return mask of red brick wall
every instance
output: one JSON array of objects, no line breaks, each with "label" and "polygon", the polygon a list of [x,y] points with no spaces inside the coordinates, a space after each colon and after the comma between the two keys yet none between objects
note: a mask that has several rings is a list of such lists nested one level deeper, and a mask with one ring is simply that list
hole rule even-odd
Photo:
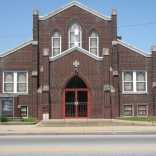
[{"label": "red brick wall", "polygon": [[19,116],[20,115],[18,105],[28,105],[29,109],[29,115],[32,115],[33,117],[32,106],[32,95],[31,97],[32,91],[32,79],[31,75],[32,71],[32,46],[31,44],[27,46],[20,49],[15,52],[12,53],[2,58],[1,59],[0,66],[1,70],[0,75],[0,94],[2,94],[2,87],[3,83],[2,78],[3,80],[3,71],[7,70],[14,71],[22,71],[20,70],[28,71],[29,78],[28,79],[28,85],[29,90],[27,95],[11,95],[15,96],[15,116]]},{"label": "red brick wall", "polygon": [[[119,45],[118,44],[119,59],[119,63],[120,81],[120,110],[122,115],[123,104],[133,104],[136,111],[137,104],[143,104],[141,103],[148,104],[149,106],[149,113],[152,114],[152,108],[153,108],[151,91],[152,89],[151,85],[152,73],[151,66],[152,64],[151,59],[150,57],[146,57],[138,53],[134,52],[131,50],[123,46]],[[125,70],[143,70],[147,71],[148,78],[148,93],[146,94],[131,94],[125,95],[127,94],[122,94],[122,71],[124,71]],[[136,112],[135,113],[136,115]]]},{"label": "red brick wall", "polygon": [[[146,57],[120,45],[112,49],[112,40],[116,40],[116,30],[113,30],[116,20],[114,15],[113,17],[114,21],[106,21],[78,7],[73,6],[46,20],[39,20],[37,15],[33,16],[33,37],[34,41],[38,41],[38,45],[35,46],[29,45],[7,56],[0,59],[0,66],[1,70],[0,75],[0,82],[2,82],[2,70],[27,70],[29,73],[29,94],[18,96],[15,99],[17,116],[19,114],[19,110],[17,107],[18,104],[25,104],[29,105],[29,114],[41,119],[43,113],[51,112],[50,113],[51,118],[63,118],[62,103],[63,91],[67,82],[75,73],[73,63],[77,59],[80,63],[78,73],[79,77],[85,82],[91,93],[91,101],[90,105],[91,111],[90,118],[107,118],[119,116],[122,112],[123,104],[134,104],[136,108],[138,103],[145,103],[149,104],[149,113],[152,114],[154,106],[153,104],[152,87],[152,82],[156,79],[154,74],[155,70],[155,55],[153,52],[153,59]],[[81,52],[75,51],[65,56],[54,61],[49,61],[48,56],[43,56],[44,48],[49,49],[49,54],[51,57],[51,39],[52,33],[56,30],[60,31],[62,39],[62,51],[67,50],[68,48],[68,28],[73,21],[77,21],[81,25],[82,31],[82,48],[88,50],[89,35],[92,30],[96,30],[99,34],[99,52],[102,57],[102,48],[109,48],[109,55],[104,57],[102,61],[98,61],[86,55]],[[135,94],[131,95],[126,95],[122,94],[122,70],[146,70],[148,73],[148,94],[138,95]],[[111,84],[116,91],[113,93],[104,92],[103,86],[106,84]],[[43,88],[44,85],[49,85],[49,91],[42,91],[42,93],[37,93],[38,88]],[[118,71],[119,75],[114,76],[110,67],[114,70]],[[37,75],[32,78],[32,71],[36,71]],[[0,83],[0,91],[2,94],[2,83]],[[43,71],[40,70],[42,66]]]},{"label": "red brick wall", "polygon": [[[103,68],[103,61],[97,61],[85,55],[76,52],[50,63],[50,82],[51,108],[51,112],[52,118],[62,118],[62,105],[61,103],[62,91],[64,88],[66,82],[74,75],[74,71],[72,63],[76,59],[80,61],[80,66],[79,73],[82,79],[86,80],[88,83],[88,87],[92,88],[91,89],[92,97],[92,109],[91,118],[96,117],[95,118],[99,117],[103,118],[105,116],[104,111],[104,100],[106,104],[109,101],[103,98],[103,83],[108,77],[105,75],[103,75],[105,72]],[[74,21],[78,22],[81,26],[82,30],[82,48],[89,50],[89,36],[92,30],[96,30],[99,34],[99,47],[100,45],[99,52],[101,57],[102,53],[102,48],[109,48],[111,52],[111,43],[113,38],[112,27],[112,21],[106,21],[86,11],[79,8],[79,7],[74,6],[48,19],[43,21],[39,21],[39,40],[40,62],[40,66],[45,64],[43,54],[43,49],[48,47],[51,56],[51,39],[52,33],[56,30],[60,31],[62,39],[62,51],[67,50],[68,48],[68,29],[71,23]],[[40,73],[39,77],[40,81],[40,85],[42,85],[44,77],[49,75],[47,74]],[[108,106],[108,112],[110,112],[110,106]],[[110,113],[108,113],[107,117],[110,117]],[[46,100],[41,99],[44,101]]]}]

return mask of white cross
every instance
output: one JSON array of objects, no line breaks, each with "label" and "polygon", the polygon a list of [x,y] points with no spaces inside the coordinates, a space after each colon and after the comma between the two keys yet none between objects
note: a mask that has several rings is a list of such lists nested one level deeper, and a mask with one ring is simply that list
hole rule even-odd
[{"label": "white cross", "polygon": [[76,68],[80,65],[79,61],[76,60],[73,62],[73,66]]}]

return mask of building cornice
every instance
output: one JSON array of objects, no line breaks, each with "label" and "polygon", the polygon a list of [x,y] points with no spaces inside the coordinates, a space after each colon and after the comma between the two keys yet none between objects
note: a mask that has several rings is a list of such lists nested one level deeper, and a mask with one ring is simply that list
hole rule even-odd
[{"label": "building cornice", "polygon": [[90,13],[95,15],[96,16],[105,20],[111,20],[111,17],[105,16],[104,16],[98,12],[92,9],[91,9],[85,5],[80,3],[81,2],[74,1],[72,2],[71,2],[64,6],[58,9],[53,12],[52,12],[46,16],[39,16],[39,19],[42,20],[46,20],[51,17],[52,17],[65,10],[71,7],[76,6],[84,10],[85,10]]},{"label": "building cornice", "polygon": [[16,52],[21,49],[31,44],[34,45],[34,41],[32,40],[28,40],[30,41],[24,42],[16,47],[16,48],[8,50],[8,51],[0,54],[0,57],[4,57],[15,52]]},{"label": "building cornice", "polygon": [[117,45],[118,44],[123,46],[133,51],[134,52],[138,53],[146,57],[151,57],[151,54],[149,54],[145,52],[144,51],[139,49],[135,47],[120,40],[116,40],[118,41],[112,41],[112,45]]},{"label": "building cornice", "polygon": [[64,51],[60,54],[54,57],[50,57],[50,59],[49,57],[50,61],[54,61],[60,58],[62,58],[62,57],[67,55],[73,52],[79,52],[84,54],[98,61],[102,61],[103,59],[103,57],[100,57],[90,53],[90,52],[82,48],[78,47],[75,47],[68,49]]}]

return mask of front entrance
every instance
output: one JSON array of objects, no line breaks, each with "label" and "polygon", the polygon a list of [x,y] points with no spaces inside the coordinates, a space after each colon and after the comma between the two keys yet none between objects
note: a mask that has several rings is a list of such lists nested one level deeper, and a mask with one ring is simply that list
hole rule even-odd
[{"label": "front entrance", "polygon": [[85,84],[78,76],[74,76],[68,83],[66,86],[64,93],[65,93],[64,102],[65,107],[64,112],[66,118],[70,118],[83,117],[88,117],[88,110],[89,96],[89,92],[86,85]]}]

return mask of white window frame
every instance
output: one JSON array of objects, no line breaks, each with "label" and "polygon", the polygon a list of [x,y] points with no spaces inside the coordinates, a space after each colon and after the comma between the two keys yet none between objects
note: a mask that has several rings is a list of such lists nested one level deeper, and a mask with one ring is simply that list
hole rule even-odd
[{"label": "white window frame", "polygon": [[20,110],[20,114],[21,112],[21,107],[26,107],[27,109],[27,116],[23,117],[24,118],[28,118],[29,114],[28,110],[29,111],[28,105],[21,105]]},{"label": "white window frame", "polygon": [[[123,116],[130,117],[134,116],[134,104],[124,104],[123,107]],[[132,115],[131,116],[129,115],[125,115],[124,112],[125,111],[124,106],[128,106],[131,105],[132,107]]]},{"label": "white window frame", "polygon": [[[147,91],[148,89],[147,81],[148,83],[147,76],[147,71],[139,70],[134,71],[132,70],[125,70],[127,71],[123,71],[122,74],[122,93],[125,94],[146,94],[149,92]],[[124,88],[124,82],[126,82],[128,81],[124,81],[124,73],[127,72],[132,72],[133,74],[133,91],[125,91]],[[137,82],[142,82],[140,81],[136,81],[136,73],[139,72],[145,72],[145,81],[141,81],[143,82],[147,83],[146,84],[145,88],[146,86],[146,90],[144,91],[137,91],[137,84],[136,86]]]},{"label": "white window frame", "polygon": [[[4,71],[3,74],[3,93],[13,93],[14,91],[15,86],[14,83],[15,79],[14,81],[15,77],[14,79],[14,73],[11,71]],[[5,77],[4,73],[6,72],[6,73],[10,73],[9,72],[13,74],[13,83],[12,81],[13,87],[13,92],[6,92],[4,91],[5,85],[6,83],[10,83],[11,82],[6,82],[4,81]]]},{"label": "white window frame", "polygon": [[[54,32],[54,34],[57,33],[59,33],[60,36],[58,37],[53,37],[52,35],[51,39],[52,47],[51,45],[52,51],[52,57],[54,57],[60,55],[62,50],[62,45],[61,47],[62,43],[62,39],[61,34],[57,31],[58,32]],[[55,47],[53,45],[54,39],[59,39],[60,40],[60,44],[59,49],[60,49],[59,54],[58,54],[54,56],[54,49]]]},{"label": "white window frame", "polygon": [[[95,32],[97,35],[97,37],[91,37],[92,32],[90,35],[89,38],[89,53],[96,56],[99,56],[99,36],[97,32]],[[97,55],[93,54],[91,51],[91,39],[97,39],[97,49],[96,47],[97,51]]]},{"label": "white window frame", "polygon": [[[12,93],[19,94],[28,94],[28,85],[29,87],[28,80],[28,72],[27,71],[3,71],[3,89],[3,93],[12,94]],[[26,85],[27,83],[26,88],[26,92],[18,92],[17,89],[17,83],[18,85],[17,80],[17,73],[19,73],[22,72],[26,73]],[[13,92],[6,92],[4,89],[5,86],[4,85],[5,84],[4,79],[4,73],[7,72],[5,73],[10,72],[14,73],[13,74],[13,81],[14,79],[13,86]]]},{"label": "white window frame", "polygon": [[81,45],[79,46],[75,46],[73,47],[78,47],[82,48],[82,29],[80,25],[80,23],[79,25],[76,21],[75,23],[72,23],[69,28],[68,31],[68,47],[69,49],[74,48],[70,46],[71,44],[71,34],[70,36],[71,32],[71,27],[75,24],[77,24],[79,26],[80,30],[79,29],[80,33],[80,42],[77,42]]},{"label": "white window frame", "polygon": [[[145,103],[141,104],[142,103],[138,104],[137,105],[137,116],[141,117],[142,116],[144,117],[145,116],[145,117],[148,116],[149,107],[148,104],[143,104]],[[146,115],[144,115],[139,115],[139,106],[141,105],[145,105],[146,107],[146,113],[147,111]]]}]

